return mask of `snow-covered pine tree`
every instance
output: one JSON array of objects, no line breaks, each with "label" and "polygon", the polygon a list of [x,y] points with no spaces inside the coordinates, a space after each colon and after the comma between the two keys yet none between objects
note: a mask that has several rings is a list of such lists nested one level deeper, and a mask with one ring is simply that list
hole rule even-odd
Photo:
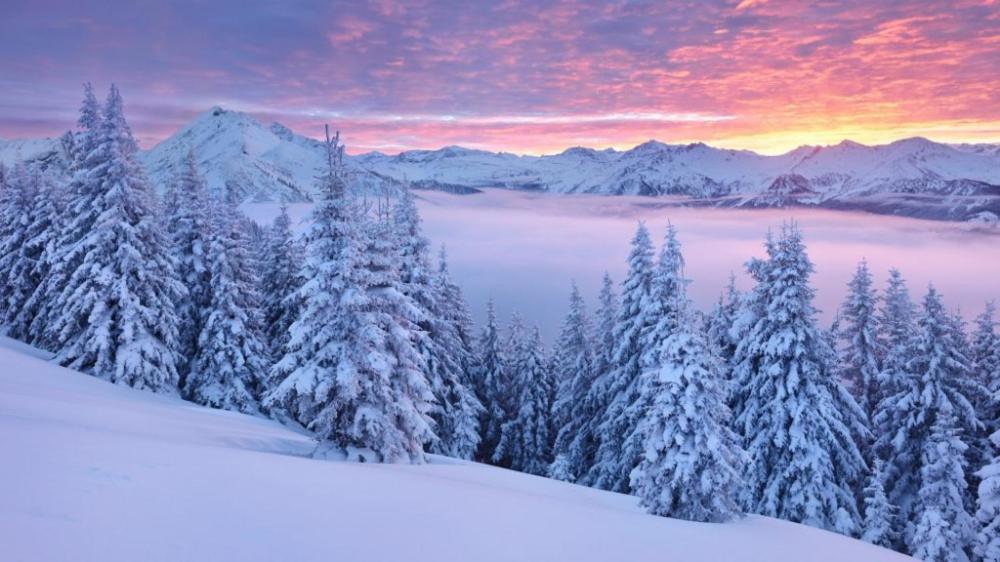
[{"label": "snow-covered pine tree", "polygon": [[39,284],[39,280],[34,276],[36,263],[40,253],[27,243],[35,235],[28,229],[33,223],[40,197],[39,189],[40,175],[37,170],[29,170],[22,160],[18,160],[6,181],[4,188],[0,193],[0,326],[5,327],[10,336],[26,340],[23,326],[30,323],[30,319],[23,316],[26,303]]},{"label": "snow-covered pine tree", "polygon": [[137,147],[124,116],[121,97],[116,87],[112,86],[93,145],[78,167],[68,206],[69,221],[59,244],[67,250],[59,256],[66,266],[66,282],[53,304],[51,331],[57,344],[56,361],[65,366],[93,374],[119,384],[162,392],[176,392],[178,352],[177,317],[173,305],[183,296],[184,288],[177,278],[168,243],[155,213],[156,199],[136,159]]},{"label": "snow-covered pine tree", "polygon": [[[994,301],[986,302],[983,312],[976,319],[976,327],[971,338],[971,352],[974,369],[974,376],[980,384],[992,392],[1000,391],[1000,336],[997,332],[996,307]],[[989,419],[991,424],[996,425],[996,416],[983,417],[984,420]]]},{"label": "snow-covered pine tree", "polygon": [[922,443],[920,481],[913,530],[908,537],[909,550],[915,558],[929,562],[968,562],[971,544],[975,535],[974,520],[965,509],[965,443],[959,438],[954,416],[949,412],[938,412],[931,424],[928,438]]},{"label": "snow-covered pine tree", "polygon": [[[72,157],[69,167],[71,178],[69,185],[62,189],[61,219],[52,235],[43,258],[46,270],[40,285],[31,296],[27,307],[33,311],[33,317],[28,330],[33,344],[51,351],[59,350],[59,334],[52,330],[56,317],[61,311],[57,309],[59,296],[68,284],[70,275],[77,262],[68,259],[69,253],[75,249],[82,233],[70,227],[76,215],[93,213],[85,204],[93,196],[81,193],[86,190],[87,178],[83,170],[87,158],[96,147],[101,133],[102,118],[99,106],[90,83],[84,83],[84,97],[77,123],[79,130],[68,155]],[[72,208],[74,200],[83,207]],[[95,215],[91,214],[87,220],[93,221]]]},{"label": "snow-covered pine tree", "polygon": [[841,323],[837,336],[841,341],[839,362],[841,375],[849,382],[852,393],[869,418],[873,415],[877,402],[881,398],[878,381],[883,353],[882,345],[878,338],[876,319],[876,309],[878,298],[873,286],[872,277],[866,261],[862,260],[858,265],[854,276],[848,285],[849,292],[840,310]]},{"label": "snow-covered pine tree", "polygon": [[727,399],[730,394],[733,376],[733,367],[732,363],[736,348],[737,342],[731,333],[733,325],[738,317],[741,304],[741,295],[736,286],[735,274],[731,273],[725,290],[720,296],[708,318],[707,333],[708,340],[712,347],[713,351],[719,359],[719,367],[722,378],[722,383],[727,393]]},{"label": "snow-covered pine tree", "polygon": [[861,522],[853,489],[867,470],[857,443],[867,437],[863,411],[833,376],[829,358],[833,355],[816,323],[812,302],[814,291],[808,283],[813,267],[807,256],[800,232],[795,224],[785,224],[778,239],[767,238],[768,259],[751,262],[749,271],[759,282],[753,293],[756,319],[737,348],[740,409],[735,425],[750,457],[745,503],[748,511],[853,535]]},{"label": "snow-covered pine tree", "polygon": [[[221,223],[213,225],[209,210],[212,205],[205,181],[198,171],[194,153],[190,150],[183,159],[175,181],[168,187],[166,195],[166,230],[170,239],[178,276],[187,290],[185,295],[176,305],[179,320],[180,348],[183,359],[179,365],[179,372],[182,386],[186,386],[186,378],[193,363],[200,354],[198,342],[203,329],[203,322],[207,317],[204,313],[209,306],[211,298],[212,273],[209,263],[209,240],[214,226],[219,227]],[[227,215],[229,211],[225,210],[218,216]],[[225,228],[230,229],[233,225],[225,224]],[[215,233],[217,243],[219,233]]]},{"label": "snow-covered pine tree", "polygon": [[[592,436],[586,434],[589,430],[589,421],[597,414],[589,408],[593,405],[587,400],[594,376],[592,328],[584,300],[575,282],[571,286],[569,308],[553,356],[553,369],[556,382],[556,397],[553,404],[553,425],[556,432],[554,450],[557,460],[562,459],[566,466],[561,471],[570,474],[581,474],[586,467],[587,459],[576,457],[593,448]],[[575,440],[586,440],[591,442],[572,446]]]},{"label": "snow-covered pine tree", "polygon": [[[1000,456],[994,456],[991,462],[982,468],[976,473],[980,480],[978,488],[976,520],[979,526],[974,546],[974,552],[984,562],[1000,562]],[[995,432],[990,436],[994,452],[1000,445],[1000,432]]]},{"label": "snow-covered pine tree", "polygon": [[304,305],[292,327],[286,355],[273,367],[274,377],[282,381],[266,398],[265,405],[273,411],[286,412],[315,432],[320,442],[316,455],[343,455],[352,460],[424,462],[423,446],[435,438],[428,414],[433,398],[425,377],[422,358],[414,345],[415,324],[411,301],[402,293],[398,265],[399,256],[389,223],[366,224],[348,197],[340,136],[327,140],[327,170],[320,180],[320,199],[313,212],[313,227],[308,236],[308,256],[303,270],[305,282],[296,294]]},{"label": "snow-covered pine tree", "polygon": [[[539,330],[536,326],[528,338],[514,347],[514,360],[509,363],[515,383],[516,394],[511,404],[514,409],[512,417],[502,425],[500,440],[494,453],[494,460],[498,462],[505,461],[510,468],[531,474],[546,475],[551,461],[551,437],[549,433],[551,404],[550,399],[548,366]],[[514,338],[524,338],[520,334]]]},{"label": "snow-covered pine tree", "polygon": [[527,355],[528,337],[522,316],[518,311],[514,311],[503,335],[503,340],[501,344],[503,363],[502,371],[505,377],[496,388],[490,392],[496,397],[498,405],[497,411],[502,413],[502,417],[486,422],[496,424],[497,440],[489,462],[502,467],[511,468],[513,461],[512,454],[516,453],[511,446],[501,450],[500,443],[503,439],[504,427],[517,416],[520,407],[519,398],[522,392],[520,385],[524,379],[519,372],[521,362]]},{"label": "snow-covered pine tree", "polygon": [[628,490],[629,474],[638,458],[623,457],[623,446],[635,427],[625,414],[638,395],[638,381],[642,368],[640,360],[644,350],[642,343],[643,336],[656,325],[656,318],[652,316],[654,287],[653,249],[648,230],[640,223],[632,240],[632,248],[628,258],[629,269],[622,286],[621,302],[614,332],[614,346],[608,371],[600,374],[594,385],[607,395],[606,406],[600,414],[597,429],[598,447],[594,463],[587,472],[586,482],[597,487],[614,491],[624,492]]},{"label": "snow-covered pine tree", "polygon": [[507,398],[510,388],[510,375],[507,371],[507,352],[502,343],[494,303],[491,298],[487,304],[487,312],[486,321],[480,334],[476,356],[475,371],[477,394],[484,408],[480,422],[481,439],[476,456],[477,461],[491,462],[501,435],[501,428],[508,415],[506,410]]},{"label": "snow-covered pine tree", "polygon": [[884,483],[883,462],[876,460],[868,477],[868,483],[863,491],[864,516],[861,539],[871,543],[888,548],[893,548],[897,538],[894,531],[895,508],[891,505],[885,492]]},{"label": "snow-covered pine tree", "polygon": [[231,192],[226,197],[212,205],[211,225],[205,250],[204,268],[210,272],[206,305],[198,310],[201,329],[197,339],[196,351],[184,387],[184,392],[191,400],[211,407],[258,414],[263,375],[268,369],[267,350],[263,340],[259,318],[259,301],[245,232],[239,223],[240,215]]},{"label": "snow-covered pine tree", "polygon": [[431,446],[431,452],[459,458],[470,458],[479,443],[479,417],[482,407],[471,388],[465,386],[463,369],[466,362],[463,342],[455,324],[447,319],[444,300],[446,296],[438,291],[434,281],[429,252],[429,243],[423,235],[414,197],[409,189],[404,188],[395,206],[392,218],[400,258],[399,272],[402,291],[417,308],[416,322],[419,330],[415,331],[416,345],[422,356],[427,369],[426,375],[435,398],[431,416],[435,423],[435,432],[438,438]]},{"label": "snow-covered pine tree", "polygon": [[30,213],[31,221],[26,227],[27,234],[22,253],[29,258],[31,270],[27,275],[33,288],[31,293],[22,304],[20,312],[16,319],[10,317],[9,322],[10,335],[35,344],[36,335],[33,329],[36,319],[44,308],[42,300],[44,284],[53,268],[58,239],[66,220],[65,213],[67,198],[66,187],[47,174],[34,170],[37,195],[34,199]]},{"label": "snow-covered pine tree", "polygon": [[652,358],[656,362],[647,367],[647,381],[643,389],[649,406],[635,429],[644,448],[638,465],[631,473],[631,488],[649,512],[657,515],[704,522],[724,522],[740,515],[739,494],[746,457],[729,425],[730,413],[725,403],[727,397],[715,357],[704,334],[697,330],[684,289],[684,283],[679,283],[671,309],[676,315],[670,335],[662,341]]},{"label": "snow-covered pine tree", "polygon": [[265,257],[262,264],[262,311],[266,341],[270,355],[274,361],[279,360],[286,350],[291,325],[295,321],[301,304],[295,295],[303,282],[300,273],[303,262],[303,252],[291,229],[291,222],[286,206],[282,205],[280,212],[268,230]]},{"label": "snow-covered pine tree", "polygon": [[[966,439],[981,429],[973,403],[984,390],[968,375],[969,363],[962,350],[955,342],[950,318],[945,310],[938,292],[931,286],[923,301],[923,309],[919,324],[919,334],[908,346],[911,354],[893,383],[895,393],[886,397],[881,403],[875,418],[875,427],[884,428],[885,433],[878,435],[875,450],[885,455],[887,492],[891,503],[898,507],[897,530],[904,545],[914,545],[914,530],[921,507],[920,491],[924,485],[922,478],[925,471],[926,456],[936,420],[942,416],[953,416],[955,429],[950,439],[961,440],[963,456],[968,448]],[[968,492],[963,485],[963,495]]]},{"label": "snow-covered pine tree", "polygon": [[437,271],[434,278],[435,289],[441,300],[442,316],[451,324],[459,339],[463,378],[463,384],[474,392],[478,399],[478,392],[475,377],[475,361],[473,327],[472,319],[462,289],[452,278],[448,264],[446,250],[442,245],[439,254]]}]

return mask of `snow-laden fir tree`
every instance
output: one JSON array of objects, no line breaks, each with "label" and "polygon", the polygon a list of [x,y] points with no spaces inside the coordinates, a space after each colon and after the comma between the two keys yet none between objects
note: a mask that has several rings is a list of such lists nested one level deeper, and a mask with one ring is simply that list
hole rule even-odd
[{"label": "snow-laden fir tree", "polygon": [[90,373],[118,384],[164,392],[176,392],[178,351],[177,318],[173,305],[183,296],[184,288],[177,278],[168,243],[155,213],[155,196],[136,159],[137,147],[123,114],[122,99],[116,87],[112,86],[92,148],[77,167],[67,208],[69,218],[59,244],[65,250],[58,255],[66,271],[65,283],[52,304],[51,335],[57,346],[56,360],[64,366]]},{"label": "snow-laden fir tree", "polygon": [[942,412],[933,419],[928,437],[922,444],[920,476],[921,484],[918,493],[913,532],[909,534],[908,541],[910,552],[915,558],[928,562],[966,562],[970,559],[968,555],[975,532],[973,519],[965,509],[965,443],[959,438],[954,416],[949,412]]},{"label": "snow-laden fir tree", "polygon": [[[980,480],[978,487],[976,519],[978,526],[978,532],[974,544],[974,553],[984,562],[1000,562],[1000,457],[995,455],[991,462],[976,472]],[[994,452],[1000,445],[1000,432],[995,432],[990,436]]]},{"label": "snow-laden fir tree", "polygon": [[42,287],[53,268],[58,239],[66,219],[65,214],[67,192],[64,185],[48,174],[40,172],[36,169],[32,171],[37,194],[30,210],[30,221],[26,228],[25,242],[21,251],[30,269],[23,272],[24,277],[32,288],[31,294],[21,303],[19,313],[6,319],[11,335],[16,338],[35,343],[36,335],[33,328],[36,319],[44,308],[42,300],[45,296]]},{"label": "snow-laden fir tree", "polygon": [[833,376],[829,359],[833,355],[816,323],[812,302],[814,291],[808,283],[813,267],[807,256],[800,232],[794,224],[785,224],[778,239],[767,239],[768,259],[751,263],[750,271],[758,282],[751,297],[759,308],[757,318],[738,347],[736,357],[738,362],[740,406],[735,424],[750,458],[744,502],[748,511],[853,535],[861,524],[854,489],[867,470],[857,443],[867,437],[863,411]]},{"label": "snow-laden fir tree", "polygon": [[434,277],[433,282],[441,303],[442,315],[451,325],[455,331],[459,340],[463,379],[463,383],[478,396],[478,392],[475,379],[475,361],[473,325],[468,306],[461,288],[452,278],[449,267],[445,248],[442,246],[439,252],[437,272]]},{"label": "snow-laden fir tree", "polygon": [[697,330],[682,283],[677,286],[673,308],[677,315],[676,324],[668,337],[661,342],[653,357],[655,363],[647,367],[648,380],[643,389],[649,406],[636,430],[644,446],[639,465],[631,472],[631,488],[650,513],[663,516],[703,522],[724,522],[740,515],[739,497],[746,457],[729,425],[730,413],[725,403],[726,395],[716,359],[704,334]]},{"label": "snow-laden fir tree", "polygon": [[[586,467],[587,459],[580,457],[593,447],[592,437],[589,433],[589,423],[596,413],[590,409],[592,405],[586,398],[593,384],[594,372],[592,329],[584,300],[575,282],[571,286],[569,309],[553,354],[553,373],[557,384],[556,395],[553,405],[553,424],[556,431],[554,449],[558,461],[565,463],[565,468],[553,467],[569,474],[580,474]],[[587,440],[592,442],[573,445],[577,440]]]},{"label": "snow-laden fir tree", "polygon": [[37,234],[30,231],[41,195],[39,191],[40,175],[36,169],[29,170],[23,161],[19,160],[15,164],[0,194],[0,326],[5,326],[10,336],[25,340],[24,326],[30,323],[30,318],[24,317],[25,305],[41,281],[35,277],[36,270],[35,265],[41,252],[27,243]]},{"label": "snow-laden fir tree", "polygon": [[977,406],[980,420],[985,424],[987,436],[1000,429],[1000,406],[997,402],[1000,391],[1000,336],[996,332],[995,303],[991,301],[986,303],[984,310],[975,320],[976,326],[971,339],[970,352],[973,370],[973,377],[989,392],[985,400]]},{"label": "snow-laden fir tree", "polygon": [[286,206],[282,205],[280,212],[268,230],[261,275],[262,311],[265,332],[264,336],[267,343],[270,355],[275,361],[279,360],[286,350],[291,325],[297,317],[301,304],[295,295],[302,283],[300,272],[303,261],[303,252],[291,229],[291,222]]},{"label": "snow-laden fir tree", "polygon": [[320,199],[313,212],[313,226],[307,238],[308,255],[303,272],[305,282],[296,294],[304,305],[292,327],[286,355],[274,366],[274,377],[282,380],[266,399],[266,406],[280,415],[287,413],[313,431],[321,443],[315,454],[322,456],[333,454],[359,460],[423,462],[423,446],[435,438],[429,413],[433,398],[424,373],[426,367],[414,343],[415,321],[413,304],[403,292],[399,275],[399,254],[390,224],[384,221],[366,223],[347,195],[342,147],[337,136],[327,141],[327,170],[320,180]]},{"label": "snow-laden fir tree", "polygon": [[166,216],[166,230],[170,239],[178,276],[186,289],[186,294],[176,305],[179,320],[180,348],[183,359],[179,367],[182,386],[194,361],[200,354],[198,343],[206,316],[203,312],[209,307],[211,298],[212,273],[210,267],[209,247],[213,229],[209,210],[212,205],[205,180],[198,171],[194,153],[190,150],[184,157],[175,180],[168,186],[165,199]]},{"label": "snow-laden fir tree", "polygon": [[248,413],[258,413],[263,380],[269,365],[259,318],[259,300],[245,231],[241,226],[239,212],[231,192],[226,197],[212,205],[211,226],[207,241],[205,268],[210,272],[207,304],[198,310],[200,330],[195,353],[184,386],[184,394],[195,402],[212,407]]},{"label": "snow-laden fir tree", "polygon": [[892,549],[896,543],[896,536],[894,530],[895,509],[889,501],[885,491],[884,483],[883,462],[876,460],[871,471],[868,476],[868,482],[863,491],[863,500],[864,516],[862,528],[861,539],[870,543]]},{"label": "snow-laden fir tree", "polygon": [[840,348],[839,365],[840,373],[849,383],[849,387],[861,407],[870,419],[880,398],[878,379],[881,370],[882,346],[878,338],[876,317],[877,295],[873,286],[873,280],[866,261],[861,261],[858,265],[855,274],[848,285],[848,294],[840,310],[838,337],[844,343]]},{"label": "snow-laden fir tree", "polygon": [[431,452],[459,458],[471,458],[479,442],[479,417],[482,407],[473,390],[465,385],[463,369],[467,363],[464,345],[456,326],[447,317],[445,295],[438,291],[430,261],[429,242],[423,235],[414,196],[404,187],[395,206],[392,219],[400,257],[399,270],[402,291],[416,306],[416,322],[419,330],[415,331],[415,342],[427,368],[426,374],[435,398],[431,416],[435,423],[435,432],[438,438],[431,446]]},{"label": "snow-laden fir tree", "polygon": [[[969,375],[969,361],[955,341],[950,319],[936,290],[932,286],[924,299],[918,335],[910,346],[911,356],[902,367],[902,375],[894,382],[895,392],[883,400],[876,415],[875,425],[886,432],[877,436],[876,450],[885,455],[887,492],[891,503],[898,508],[897,531],[905,545],[914,545],[914,527],[922,510],[920,492],[926,483],[922,481],[936,419],[944,416],[953,417],[953,434],[947,438],[961,442],[962,455],[966,454],[968,435],[975,435],[981,428],[973,403],[984,391]],[[966,486],[962,486],[963,494],[968,494]]]},{"label": "snow-laden fir tree", "polygon": [[31,343],[52,351],[58,350],[58,334],[51,329],[56,317],[60,312],[57,308],[59,296],[66,286],[76,262],[70,262],[67,257],[79,240],[80,232],[70,228],[71,220],[78,214],[91,212],[86,206],[87,197],[78,197],[78,204],[83,201],[84,207],[74,210],[69,207],[74,194],[79,194],[85,186],[85,176],[81,172],[87,157],[96,147],[101,130],[102,119],[98,102],[91,85],[87,82],[84,86],[84,96],[77,123],[79,131],[71,136],[74,140],[68,155],[71,159],[68,170],[71,176],[69,186],[61,190],[62,197],[59,212],[61,219],[52,233],[43,260],[46,270],[40,284],[32,295],[27,306],[33,313],[29,330]]},{"label": "snow-laden fir tree", "polygon": [[503,427],[517,416],[520,405],[519,398],[522,392],[520,385],[523,380],[518,371],[520,367],[519,363],[527,356],[529,343],[527,330],[522,315],[514,310],[503,334],[501,346],[502,350],[504,380],[491,394],[495,395],[498,402],[498,410],[501,414],[500,418],[487,422],[496,424],[497,434],[497,441],[491,456],[488,460],[495,465],[510,468],[514,461],[510,454],[514,452],[510,446],[501,450],[500,443],[503,438],[504,431]]},{"label": "snow-laden fir tree", "polygon": [[569,443],[565,459],[567,463],[573,458],[573,465],[569,468],[578,483],[586,485],[593,485],[594,472],[590,470],[594,463],[600,441],[598,437],[601,415],[607,407],[609,399],[607,385],[611,384],[612,379],[608,375],[612,367],[612,357],[614,352],[615,328],[619,312],[619,305],[612,278],[606,271],[602,279],[602,284],[598,299],[598,306],[595,316],[592,359],[592,380],[585,397],[586,408],[591,414],[585,419],[578,432]]},{"label": "snow-laden fir tree", "polygon": [[718,358],[723,384],[727,393],[727,401],[731,390],[733,371],[732,359],[735,353],[737,342],[732,333],[732,328],[740,312],[741,300],[741,295],[736,286],[735,274],[731,273],[725,290],[719,297],[708,318],[706,333],[713,350]]},{"label": "snow-laden fir tree", "polygon": [[502,342],[496,315],[494,302],[491,298],[487,304],[486,320],[479,338],[476,356],[475,371],[477,395],[484,409],[480,422],[481,439],[476,456],[477,461],[491,462],[500,439],[502,426],[508,415],[506,408],[510,386],[510,376],[506,369],[507,361],[507,354]]},{"label": "snow-laden fir tree", "polygon": [[515,470],[538,475],[546,475],[551,461],[550,413],[551,409],[548,366],[539,330],[535,327],[528,338],[516,345],[513,359],[508,364],[517,394],[511,404],[513,408],[512,417],[501,426],[501,438],[494,453],[494,462],[505,461],[506,465]]},{"label": "snow-laden fir tree", "polygon": [[654,274],[653,249],[648,230],[640,223],[632,240],[632,248],[628,258],[629,268],[622,286],[621,301],[614,331],[614,346],[608,371],[599,374],[594,386],[606,395],[607,405],[600,414],[597,430],[598,448],[595,459],[586,476],[586,482],[600,488],[622,492],[627,491],[629,474],[638,458],[627,457],[623,453],[624,443],[634,430],[634,420],[628,419],[626,412],[638,395],[638,381],[642,368],[640,360],[643,353],[642,340],[649,330],[656,326],[656,318],[651,314],[655,308],[652,303]]}]

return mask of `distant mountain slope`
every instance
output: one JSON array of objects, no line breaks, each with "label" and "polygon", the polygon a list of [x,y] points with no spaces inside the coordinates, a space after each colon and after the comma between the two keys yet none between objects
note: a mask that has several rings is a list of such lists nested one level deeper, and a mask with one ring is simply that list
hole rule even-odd
[{"label": "distant mountain slope", "polygon": [[809,527],[757,516],[726,524],[695,523],[646,515],[633,498],[479,464],[436,457],[423,466],[346,463],[311,459],[312,439],[269,420],[197,406],[176,398],[139,392],[56,366],[42,359],[44,354],[8,339],[0,340],[0,438],[4,459],[0,466],[0,535],[4,561],[98,562],[203,560],[294,561],[528,562],[681,561],[801,562],[899,562],[912,559],[866,543]]},{"label": "distant mountain slope", "polygon": [[[778,156],[760,155],[750,151],[721,149],[702,144],[671,145],[650,141],[625,151],[572,148],[556,155],[526,156],[450,147],[434,150],[413,150],[394,155],[368,153],[347,159],[361,188],[404,182],[423,188],[468,192],[487,187],[574,193],[688,196],[697,205],[753,206],[816,205],[951,220],[967,220],[1000,215],[1000,146],[987,144],[949,145],[912,137],[885,145],[871,146],[845,141],[833,146],[804,146]],[[280,124],[264,125],[249,115],[214,107],[141,156],[154,183],[167,185],[184,155],[192,149],[212,188],[234,185],[247,200],[308,200],[323,162],[322,143],[296,134]],[[18,153],[25,158],[51,158],[59,146],[56,140],[0,141],[0,161],[12,162]]]}]

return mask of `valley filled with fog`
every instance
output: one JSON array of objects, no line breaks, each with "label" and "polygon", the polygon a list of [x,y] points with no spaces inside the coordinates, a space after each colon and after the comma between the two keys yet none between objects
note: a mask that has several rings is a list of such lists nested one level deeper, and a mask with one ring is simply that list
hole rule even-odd
[{"label": "valley filled with fog", "polygon": [[[488,189],[479,194],[458,195],[436,191],[416,191],[425,230],[435,247],[446,246],[453,275],[465,290],[476,321],[482,321],[486,301],[492,297],[504,322],[517,309],[532,323],[538,322],[548,342],[553,341],[566,310],[570,282],[575,279],[593,307],[603,273],[608,270],[617,284],[624,274],[629,243],[639,219],[645,221],[658,246],[668,220],[677,226],[685,257],[690,294],[700,309],[708,309],[718,297],[733,271],[741,290],[752,286],[742,266],[751,257],[763,255],[763,240],[769,228],[778,228],[783,221],[796,220],[803,230],[809,254],[816,268],[813,280],[823,326],[829,323],[846,292],[846,285],[859,259],[867,259],[881,290],[889,267],[900,268],[915,298],[921,297],[930,281],[943,293],[947,307],[960,309],[968,320],[980,312],[986,300],[1000,298],[1000,261],[997,248],[1000,238],[995,230],[976,230],[962,224],[809,208],[761,209],[694,208],[677,206],[681,199],[618,196],[567,195]],[[267,224],[279,210],[275,203],[244,205],[248,216]],[[295,222],[302,224],[312,205],[298,203],[289,208]]]}]

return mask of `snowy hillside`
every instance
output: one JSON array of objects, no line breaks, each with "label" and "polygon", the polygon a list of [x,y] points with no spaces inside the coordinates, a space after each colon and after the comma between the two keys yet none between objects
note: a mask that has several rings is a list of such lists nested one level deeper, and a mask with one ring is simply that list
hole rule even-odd
[{"label": "snowy hillside", "polygon": [[47,363],[40,352],[8,339],[0,339],[0,437],[5,459],[0,465],[0,537],[6,561],[265,560],[564,561],[654,560],[772,562],[909,560],[904,556],[825,531],[756,516],[730,524],[700,524],[645,515],[632,498],[471,463],[438,458],[425,466],[340,463],[306,458],[313,445],[307,437],[267,420],[199,407],[178,399],[126,389]]},{"label": "snowy hillside", "polygon": [[[1000,215],[1000,153],[995,145],[948,145],[913,137],[877,147],[845,141],[833,146],[804,146],[782,155],[767,156],[748,151],[721,149],[702,144],[671,145],[650,141],[625,151],[572,148],[556,155],[522,156],[454,147],[409,151],[392,156],[373,152],[349,158],[347,163],[362,189],[383,183],[409,182],[417,187],[464,192],[491,187],[573,193],[652,195],[685,195],[698,205],[771,207],[793,204],[815,205],[951,220],[965,220],[986,214]],[[276,123],[266,126],[247,114],[214,107],[141,156],[152,181],[162,186],[172,181],[182,159],[190,150],[195,152],[201,172],[214,190],[230,184],[238,187],[248,201],[309,200],[322,158],[322,144]],[[12,163],[19,153],[25,159],[53,158],[60,143],[56,140],[0,141],[0,162]]]}]

